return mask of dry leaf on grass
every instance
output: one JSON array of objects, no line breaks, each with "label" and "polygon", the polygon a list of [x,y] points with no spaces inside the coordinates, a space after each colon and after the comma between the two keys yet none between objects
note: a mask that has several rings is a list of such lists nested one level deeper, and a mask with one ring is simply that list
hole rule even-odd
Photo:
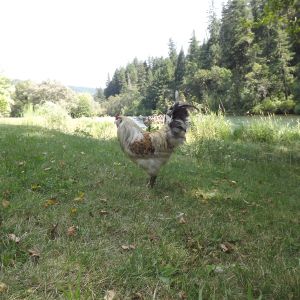
[{"label": "dry leaf on grass", "polygon": [[115,299],[116,293],[114,290],[109,290],[107,291],[106,292],[106,293],[104,297],[104,300],[111,300]]},{"label": "dry leaf on grass", "polygon": [[110,213],[108,211],[104,210],[100,210],[99,214],[102,215],[107,215]]},{"label": "dry leaf on grass", "polygon": [[74,226],[72,226],[68,228],[67,231],[67,235],[70,236],[74,236],[77,232],[77,228]]},{"label": "dry leaf on grass", "polygon": [[143,300],[144,298],[142,294],[138,292],[136,292],[131,298],[131,300]]},{"label": "dry leaf on grass", "polygon": [[79,202],[83,202],[84,200],[85,193],[83,192],[79,192],[77,196],[77,197],[74,198],[74,201]]},{"label": "dry leaf on grass", "polygon": [[48,171],[52,169],[52,167],[48,167],[44,168],[44,171]]},{"label": "dry leaf on grass", "polygon": [[180,216],[179,223],[182,224],[186,224],[187,221],[186,220],[183,216],[181,218]]},{"label": "dry leaf on grass", "polygon": [[53,240],[57,238],[58,236],[58,223],[54,224],[53,223],[50,229],[49,230],[49,234],[48,232],[50,239],[52,239]]},{"label": "dry leaf on grass", "polygon": [[231,253],[234,249],[234,246],[228,242],[224,242],[220,244],[220,246],[223,252],[227,253]]},{"label": "dry leaf on grass", "polygon": [[133,244],[129,244],[131,245],[122,245],[121,247],[122,249],[127,251],[136,249],[136,246]]},{"label": "dry leaf on grass", "polygon": [[29,256],[30,254],[31,259],[34,263],[38,263],[40,256],[40,255],[39,251],[33,249],[29,249],[31,250],[28,250]]},{"label": "dry leaf on grass", "polygon": [[183,291],[181,291],[178,293],[179,299],[183,300],[187,299],[187,296],[185,292]]},{"label": "dry leaf on grass", "polygon": [[8,234],[8,238],[11,242],[12,241],[16,243],[19,243],[21,239],[14,234],[12,233],[13,234]]},{"label": "dry leaf on grass", "polygon": [[72,215],[76,215],[78,210],[77,208],[73,207],[70,209],[70,214]]},{"label": "dry leaf on grass", "polygon": [[55,198],[51,198],[47,200],[46,201],[45,203],[44,206],[46,208],[50,206],[56,205],[60,202]]},{"label": "dry leaf on grass", "polygon": [[8,288],[8,287],[5,283],[1,282],[0,283],[0,293],[6,292]]},{"label": "dry leaf on grass", "polygon": [[31,185],[31,189],[32,191],[36,191],[40,189],[41,188],[40,184],[34,183],[32,184]]},{"label": "dry leaf on grass", "polygon": [[149,239],[151,242],[155,242],[159,241],[160,237],[159,239],[159,236],[154,233],[152,233],[149,235]]},{"label": "dry leaf on grass", "polygon": [[2,205],[4,208],[8,208],[10,206],[10,202],[8,200],[4,200],[2,201]]},{"label": "dry leaf on grass", "polygon": [[59,161],[59,165],[61,168],[65,167],[66,164],[65,161],[61,160]]}]

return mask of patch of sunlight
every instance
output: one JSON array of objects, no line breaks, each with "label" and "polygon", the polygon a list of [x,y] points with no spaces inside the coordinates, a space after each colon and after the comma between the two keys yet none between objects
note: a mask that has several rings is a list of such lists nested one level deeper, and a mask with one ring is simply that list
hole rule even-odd
[{"label": "patch of sunlight", "polygon": [[211,200],[220,200],[224,199],[224,196],[216,189],[206,191],[202,189],[198,188],[196,189],[191,190],[191,196],[205,203]]},{"label": "patch of sunlight", "polygon": [[[60,118],[53,116],[46,115],[46,116],[31,115],[26,117],[20,118],[0,118],[0,124],[9,125],[37,126],[48,129],[52,129],[57,130],[64,133],[77,135],[95,138],[108,140],[116,137],[116,128],[113,117],[84,117],[75,119],[69,118]],[[38,135],[40,133],[35,133]]]}]

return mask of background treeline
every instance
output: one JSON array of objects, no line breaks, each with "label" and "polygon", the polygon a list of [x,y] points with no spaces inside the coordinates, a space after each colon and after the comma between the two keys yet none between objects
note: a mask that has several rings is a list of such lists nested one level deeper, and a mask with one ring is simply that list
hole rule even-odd
[{"label": "background treeline", "polygon": [[[0,76],[0,116],[9,117],[20,117],[29,112],[33,111],[37,114],[44,115],[48,111],[72,116],[74,118],[86,116],[87,117],[95,116],[103,114],[97,97],[89,93],[80,93],[55,81],[45,81],[40,83],[36,83],[32,81],[12,81],[3,76]],[[96,91],[98,95],[102,94],[100,89]]]},{"label": "background treeline", "polygon": [[193,33],[186,55],[182,49],[178,52],[173,41],[169,40],[169,57],[149,58],[146,62],[135,59],[125,67],[119,67],[108,81],[104,91],[106,99],[102,104],[103,110],[112,115],[119,112],[126,114],[149,114],[155,112],[163,112],[174,99],[175,90],[178,90],[181,98],[203,104],[214,111],[221,109],[231,113],[300,113],[300,28],[299,24],[300,10],[300,0],[254,0],[250,1],[242,0],[229,0],[223,8],[221,20],[217,18],[214,8],[209,12],[208,38],[201,45]]},{"label": "background treeline", "polygon": [[101,115],[113,115],[120,113],[127,115],[145,115],[164,112],[175,99],[175,90],[179,92],[180,99],[201,104],[212,111],[224,110],[228,113],[240,114],[249,113],[257,114],[274,113],[300,113],[300,0],[229,0],[223,8],[221,19],[217,17],[213,4],[209,13],[208,38],[200,44],[193,32],[186,54],[182,49],[178,52],[172,39],[169,40],[169,57],[153,57],[143,62],[136,58],[126,66],[118,68],[108,80],[105,90],[99,88],[94,96],[87,93],[76,93],[71,89],[53,81],[46,81],[38,84],[30,81],[19,81],[13,82],[0,75],[0,116],[22,116],[26,110],[31,109],[42,112],[46,110],[60,110],[74,117]]}]

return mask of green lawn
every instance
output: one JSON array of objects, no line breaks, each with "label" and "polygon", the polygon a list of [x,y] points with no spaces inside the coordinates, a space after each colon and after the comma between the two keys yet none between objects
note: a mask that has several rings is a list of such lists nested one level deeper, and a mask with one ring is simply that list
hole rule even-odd
[{"label": "green lawn", "polygon": [[277,149],[252,146],[239,143],[232,148],[226,148],[226,156],[220,147],[218,159],[202,160],[195,158],[188,145],[177,151],[158,177],[157,184],[153,190],[146,188],[147,176],[122,154],[116,138],[106,139],[75,136],[36,127],[8,125],[0,125],[0,299],[102,299],[108,291],[118,299],[300,299],[300,156],[290,154],[288,149],[279,156],[269,154]]}]

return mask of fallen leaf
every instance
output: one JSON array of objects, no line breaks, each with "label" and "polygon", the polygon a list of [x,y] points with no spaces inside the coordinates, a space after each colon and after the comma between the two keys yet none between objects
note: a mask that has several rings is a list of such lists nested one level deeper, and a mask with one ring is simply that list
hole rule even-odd
[{"label": "fallen leaf", "polygon": [[113,290],[109,290],[107,291],[106,292],[104,298],[104,300],[113,300],[115,298],[116,294],[117,293]]},{"label": "fallen leaf", "polygon": [[52,167],[48,167],[44,168],[44,171],[48,171],[52,169]]},{"label": "fallen leaf", "polygon": [[84,196],[85,196],[84,192],[79,192],[77,197],[74,198],[74,201],[79,202],[85,201],[84,200]]},{"label": "fallen leaf", "polygon": [[50,239],[54,240],[55,239],[58,237],[58,223],[54,224],[53,224],[50,229],[49,231],[49,235]]},{"label": "fallen leaf", "polygon": [[0,293],[6,292],[8,288],[8,287],[5,283],[1,282],[0,283]]},{"label": "fallen leaf", "polygon": [[132,250],[136,249],[136,246],[133,244],[129,244],[131,245],[123,245],[120,247],[124,250],[129,251],[127,250]]},{"label": "fallen leaf", "polygon": [[24,161],[19,161],[18,164],[18,166],[23,166],[27,163]]},{"label": "fallen leaf", "polygon": [[10,202],[8,200],[4,200],[2,201],[2,205],[4,208],[8,208],[10,206]]},{"label": "fallen leaf", "polygon": [[44,206],[46,208],[50,206],[56,205],[60,202],[55,198],[51,198],[47,200],[46,201],[45,203]]},{"label": "fallen leaf", "polygon": [[149,236],[149,240],[152,242],[156,242],[160,239],[159,238],[155,233],[151,233]]},{"label": "fallen leaf", "polygon": [[187,296],[185,292],[183,291],[181,291],[178,293],[179,299],[183,300],[187,299]]},{"label": "fallen leaf", "polygon": [[31,190],[34,191],[35,191],[41,188],[42,187],[38,184],[34,183],[31,185]]},{"label": "fallen leaf", "polygon": [[180,216],[179,223],[182,224],[186,224],[186,219],[182,216],[181,218]]},{"label": "fallen leaf", "polygon": [[14,234],[12,233],[10,234],[8,234],[8,238],[11,242],[12,241],[16,243],[19,243],[21,239]]},{"label": "fallen leaf", "polygon": [[229,180],[229,183],[232,185],[237,185],[237,182],[233,180]]},{"label": "fallen leaf", "polygon": [[71,215],[73,215],[77,214],[78,209],[74,207],[70,209],[70,211]]},{"label": "fallen leaf", "polygon": [[143,300],[144,298],[142,294],[138,292],[136,292],[131,298],[131,300]]},{"label": "fallen leaf", "polygon": [[226,270],[224,268],[220,266],[216,266],[214,270],[215,273],[222,273]]},{"label": "fallen leaf", "polygon": [[108,211],[104,210],[100,210],[99,214],[102,215],[107,215],[110,213]]},{"label": "fallen leaf", "polygon": [[86,153],[82,151],[83,152],[79,152],[83,155]]},{"label": "fallen leaf", "polygon": [[33,249],[29,249],[31,250],[28,250],[29,256],[30,254],[31,259],[34,263],[38,263],[40,256],[40,255],[39,251]]},{"label": "fallen leaf", "polygon": [[72,226],[68,228],[67,231],[67,235],[70,236],[74,236],[76,234],[77,230],[78,229],[74,226]]},{"label": "fallen leaf", "polygon": [[227,242],[223,242],[225,243],[221,243],[220,246],[223,252],[227,253],[231,253],[234,249],[234,246],[231,244]]},{"label": "fallen leaf", "polygon": [[3,199],[6,200],[10,198],[10,191],[9,190],[5,190],[2,194],[3,194]]},{"label": "fallen leaf", "polygon": [[66,165],[65,161],[61,160],[59,162],[59,166],[62,167],[64,167]]}]

